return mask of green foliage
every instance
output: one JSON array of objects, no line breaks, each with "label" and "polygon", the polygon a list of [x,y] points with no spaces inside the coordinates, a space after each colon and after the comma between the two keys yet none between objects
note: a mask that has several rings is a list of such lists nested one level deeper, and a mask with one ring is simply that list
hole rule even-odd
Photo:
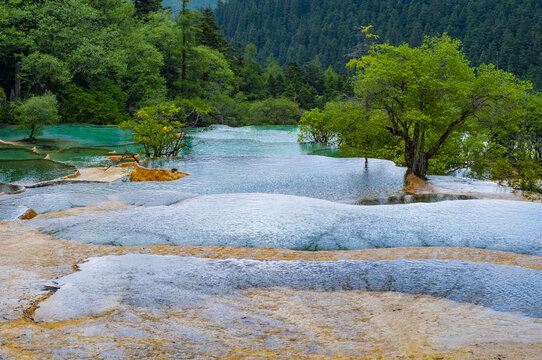
[{"label": "green foliage", "polygon": [[206,46],[212,49],[218,50],[222,52],[226,52],[228,48],[228,43],[224,36],[218,32],[220,29],[215,20],[213,11],[209,8],[205,8],[200,13],[196,13],[194,28],[195,32],[195,39],[197,44],[200,45]]},{"label": "green foliage", "polygon": [[29,139],[33,141],[35,136],[40,135],[44,126],[57,123],[60,118],[58,114],[58,102],[55,95],[47,93],[41,96],[34,96],[19,104],[16,109],[16,117],[19,129],[28,130],[29,132]]},{"label": "green foliage", "polygon": [[291,101],[283,98],[273,99],[275,98],[269,98],[264,100],[243,104],[240,115],[242,119],[242,125],[293,125],[297,123],[300,111],[298,106]]},{"label": "green foliage", "polygon": [[382,158],[399,161],[400,157],[399,143],[389,133],[384,127],[386,120],[382,113],[379,117],[375,112],[371,117],[363,104],[356,101],[338,101],[326,103],[324,112],[317,108],[313,109],[309,112],[305,112],[299,122],[300,130],[298,141],[303,142],[313,142],[337,145],[343,155],[349,156]]},{"label": "green foliage", "polygon": [[117,85],[111,82],[104,81],[103,83],[94,85],[89,90],[73,85],[68,86],[64,91],[60,103],[61,103],[60,114],[63,121],[70,123],[87,123],[101,125],[114,124],[118,124],[129,119],[128,114],[125,109],[127,100],[127,94]]},{"label": "green foliage", "polygon": [[149,13],[158,11],[162,9],[161,0],[133,0],[134,6],[136,10],[136,14],[139,16],[147,16]]},{"label": "green foliage", "polygon": [[12,105],[7,101],[7,97],[5,93],[3,88],[0,87],[0,124],[9,124],[13,122],[14,121],[13,116]]},{"label": "green foliage", "polygon": [[[406,44],[397,47],[385,44],[373,47],[367,56],[351,61],[350,65],[357,69],[355,92],[365,102],[370,118],[379,119],[385,114],[385,129],[404,144],[404,161],[409,170],[420,177],[424,177],[437,156],[442,154],[442,146],[455,136],[462,136],[473,130],[472,125],[474,119],[492,109],[496,111],[508,107],[513,107],[529,87],[528,83],[521,82],[509,73],[484,65],[477,69],[471,68],[460,49],[460,42],[445,35],[435,38],[427,38],[419,48],[411,48]],[[380,124],[381,120],[370,123]]]},{"label": "green foliage", "polygon": [[[293,122],[287,110],[284,119],[265,120],[259,114],[270,112],[266,108],[285,109],[286,105],[280,97],[287,97],[304,109],[322,105],[329,99],[343,93],[344,78],[332,72],[323,73],[317,57],[303,66],[295,63],[295,76],[290,76],[292,69],[283,70],[271,56],[264,70],[258,61],[258,50],[253,46],[232,48],[220,33],[211,8],[195,11],[188,7],[177,13],[160,10],[160,3],[154,0],[137,1],[115,0],[45,0],[35,1],[6,0],[0,7],[0,65],[7,71],[0,73],[0,84],[11,91],[15,86],[16,70],[20,62],[22,70],[19,74],[22,84],[21,97],[41,95],[48,91],[58,96],[62,121],[102,124],[123,122],[140,108],[173,101],[180,106],[188,123],[201,125],[216,121],[232,124],[245,124],[253,120],[260,122]],[[2,121],[9,121],[12,107],[2,107]],[[257,115],[247,113],[253,105],[258,110]],[[189,1],[183,0],[178,5],[189,5]],[[265,102],[270,96],[278,100]]]},{"label": "green foliage", "polygon": [[178,119],[178,114],[182,109],[173,105],[168,106],[153,106],[141,108],[135,115],[134,119],[129,120],[121,123],[120,127],[125,130],[133,130],[135,142],[143,147],[143,151],[147,157],[177,156],[183,145],[184,133],[177,131],[184,125]]},{"label": "green foliage", "polygon": [[187,80],[185,84],[185,91],[193,96],[210,98],[218,94],[231,94],[235,86],[235,81],[234,74],[223,54],[216,50],[200,45],[192,48],[190,52],[190,56],[187,62]]},{"label": "green foliage", "polygon": [[239,86],[239,90],[243,92],[249,100],[256,100],[263,99],[266,95],[266,85],[262,67],[256,60],[257,50],[255,46],[249,43],[246,48],[243,60],[243,65],[240,71],[241,80]]},{"label": "green foliage", "polygon": [[7,101],[7,97],[3,88],[1,86],[0,89],[0,106],[6,105],[5,104]]},{"label": "green foliage", "polygon": [[33,53],[24,58],[22,64],[22,76],[26,83],[26,85],[30,92],[34,92],[42,93],[48,90],[52,90],[70,82],[72,77],[67,64],[56,57],[38,52],[33,52]]},{"label": "green foliage", "polygon": [[208,120],[212,118],[215,114],[216,110],[213,103],[207,99],[196,97],[189,99],[183,99],[178,102],[178,106],[182,109],[182,113],[184,116],[185,122],[191,127],[205,126],[209,125]]},{"label": "green foliage", "polygon": [[314,108],[310,111],[304,112],[299,122],[299,128],[300,132],[298,136],[298,142],[311,142],[327,144],[331,141],[333,135],[331,127],[329,123],[329,118],[318,108]]},{"label": "green foliage", "polygon": [[524,190],[542,192],[542,185],[539,181],[542,177],[542,94],[526,94],[513,105],[493,114],[489,117],[481,119],[481,125],[485,131],[484,151],[473,158],[473,176],[505,181],[511,185]]}]

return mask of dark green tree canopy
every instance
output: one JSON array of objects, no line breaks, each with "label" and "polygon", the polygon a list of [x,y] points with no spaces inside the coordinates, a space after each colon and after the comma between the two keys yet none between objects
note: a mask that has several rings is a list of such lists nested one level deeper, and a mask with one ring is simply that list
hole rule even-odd
[{"label": "dark green tree canopy", "polygon": [[152,12],[154,12],[158,11],[162,9],[162,1],[160,0],[134,0],[134,6],[136,10],[136,14],[140,16],[145,16]]},{"label": "dark green tree canopy", "polygon": [[291,60],[296,60],[303,65],[318,55],[325,69],[331,65],[338,73],[344,73],[344,66],[360,41],[357,30],[362,25],[373,24],[379,37],[395,46],[407,41],[414,47],[422,44],[425,35],[436,36],[445,32],[462,41],[465,53],[475,66],[485,63],[493,63],[499,68],[531,81],[538,87],[542,87],[542,4],[539,0],[503,0],[483,1],[461,0],[454,1],[412,0],[399,1],[393,0],[303,0],[229,0],[218,3],[216,10],[218,23],[223,26],[226,38],[232,43],[255,44],[260,50],[260,62],[273,53],[282,67]]}]

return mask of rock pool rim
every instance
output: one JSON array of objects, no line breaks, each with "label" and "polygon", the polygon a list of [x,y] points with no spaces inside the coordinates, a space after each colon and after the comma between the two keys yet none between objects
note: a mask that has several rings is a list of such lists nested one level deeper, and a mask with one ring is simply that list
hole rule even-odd
[{"label": "rock pool rim", "polygon": [[13,195],[22,193],[26,191],[26,187],[22,185],[9,183],[4,183],[0,182],[0,196],[3,195]]}]

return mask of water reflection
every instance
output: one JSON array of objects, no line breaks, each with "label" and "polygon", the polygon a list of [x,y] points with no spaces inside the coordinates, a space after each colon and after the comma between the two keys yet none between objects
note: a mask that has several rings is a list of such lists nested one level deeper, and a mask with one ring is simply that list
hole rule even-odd
[{"label": "water reflection", "polygon": [[473,196],[463,195],[434,194],[426,194],[414,195],[404,194],[404,195],[385,197],[381,198],[365,199],[356,200],[355,204],[362,205],[382,205],[403,204],[407,204],[419,202],[427,203],[443,201],[454,200],[471,200],[477,198]]}]

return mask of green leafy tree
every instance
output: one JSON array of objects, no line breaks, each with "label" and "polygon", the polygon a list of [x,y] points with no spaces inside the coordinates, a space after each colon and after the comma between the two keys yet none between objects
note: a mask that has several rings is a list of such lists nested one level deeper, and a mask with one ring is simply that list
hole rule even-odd
[{"label": "green leafy tree", "polygon": [[487,117],[481,119],[481,127],[484,132],[483,148],[471,158],[471,168],[475,176],[504,181],[513,186],[525,190],[542,192],[542,141],[542,94],[527,94],[519,101],[517,106],[513,106],[501,111],[492,113]]},{"label": "green leafy tree", "polygon": [[292,61],[288,63],[285,73],[286,84],[286,88],[284,92],[284,96],[288,98],[297,103],[298,103],[299,99],[298,99],[301,89],[303,86],[303,73],[301,68],[296,61]]},{"label": "green leafy tree", "polygon": [[267,98],[267,99],[250,103],[244,109],[242,116],[243,120],[243,125],[292,125],[297,123],[300,111],[298,105],[289,100],[282,98],[277,99],[271,98]]},{"label": "green leafy tree", "polygon": [[299,122],[299,128],[300,132],[298,136],[298,142],[313,142],[327,144],[332,140],[333,133],[329,123],[326,118],[326,115],[318,108],[314,108],[310,111],[304,112]]},{"label": "green leafy tree", "polygon": [[327,103],[324,112],[317,108],[304,113],[299,122],[300,130],[298,141],[303,142],[312,142],[336,145],[344,155],[369,158],[369,157],[382,158],[398,161],[398,144],[384,127],[385,121],[383,117],[371,117],[362,103],[355,101],[336,101]]},{"label": "green leafy tree", "polygon": [[530,87],[528,83],[520,81],[511,74],[496,69],[492,66],[482,66],[476,69],[470,67],[460,48],[460,42],[445,35],[435,38],[427,38],[419,48],[411,48],[406,44],[397,47],[385,44],[374,46],[366,57],[350,61],[349,66],[357,69],[355,92],[365,102],[371,117],[386,117],[385,129],[403,143],[404,162],[409,171],[420,177],[425,177],[429,169],[430,160],[438,157],[444,145],[452,136],[466,131],[477,116],[494,108],[505,105],[512,106],[519,97]]},{"label": "green leafy tree", "polygon": [[29,131],[28,141],[34,141],[36,136],[41,134],[44,126],[54,124],[58,122],[60,118],[58,112],[58,102],[55,95],[48,93],[41,96],[34,96],[21,103],[16,109],[16,118],[20,129]]},{"label": "green leafy tree", "polygon": [[67,64],[56,57],[38,52],[34,52],[23,59],[22,66],[23,77],[26,82],[26,87],[30,93],[43,93],[47,90],[52,90],[57,89],[70,82],[72,77]]},{"label": "green leafy tree", "polygon": [[7,97],[3,88],[1,86],[0,88],[0,106],[4,106],[5,105],[7,101]]},{"label": "green leafy tree", "polygon": [[218,50],[224,53],[228,50],[228,45],[227,41],[223,35],[219,33],[220,28],[216,22],[213,11],[209,8],[205,8],[196,14],[194,27],[196,44],[206,46],[213,49]]},{"label": "green leafy tree", "polygon": [[120,126],[122,129],[134,131],[134,139],[137,144],[141,145],[146,156],[160,157],[177,156],[180,150],[183,146],[184,133],[178,130],[184,126],[178,119],[178,114],[182,109],[173,105],[168,106],[153,106],[141,108],[135,115],[134,119],[123,122]]},{"label": "green leafy tree", "polygon": [[242,91],[249,100],[254,100],[263,99],[266,95],[266,84],[261,65],[256,61],[257,49],[254,45],[250,44],[246,47],[243,61],[243,65],[241,69],[241,80],[239,90]]},{"label": "green leafy tree", "polygon": [[11,104],[7,101],[7,97],[5,93],[3,88],[0,87],[0,124],[5,124],[12,123],[13,119],[12,112],[12,108]]},{"label": "green leafy tree", "polygon": [[72,84],[65,88],[60,99],[60,114],[63,122],[74,123],[88,123],[100,125],[118,124],[131,118],[126,110],[126,104],[128,100],[128,94],[122,90],[120,86],[111,81],[102,81],[102,82],[94,84],[88,90]]},{"label": "green leafy tree", "polygon": [[181,93],[185,93],[185,84],[187,77],[187,66],[189,49],[191,48],[195,40],[195,37],[193,31],[193,24],[194,18],[193,13],[187,8],[187,4],[191,1],[189,0],[182,0],[182,9],[178,16],[176,20],[180,28],[181,32],[181,80],[180,87]]},{"label": "green leafy tree", "polygon": [[210,98],[220,94],[224,94],[228,95],[232,93],[235,87],[235,78],[228,62],[222,53],[216,50],[203,46],[196,46],[191,49],[191,56],[187,63],[187,76],[185,86],[185,91],[192,96],[189,98],[200,97]]}]

